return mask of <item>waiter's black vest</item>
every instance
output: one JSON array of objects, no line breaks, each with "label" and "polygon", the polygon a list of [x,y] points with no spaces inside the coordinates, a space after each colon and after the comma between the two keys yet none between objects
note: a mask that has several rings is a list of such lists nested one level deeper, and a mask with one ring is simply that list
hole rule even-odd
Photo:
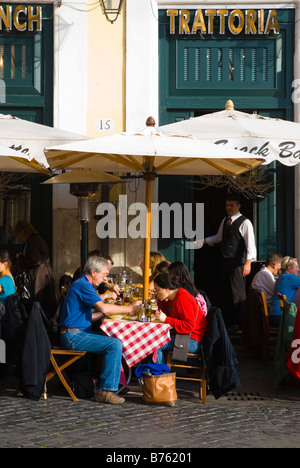
[{"label": "waiter's black vest", "polygon": [[227,219],[225,219],[223,228],[222,245],[222,253],[224,258],[235,258],[239,262],[245,263],[246,255],[246,247],[244,239],[240,233],[239,229],[241,225],[247,218],[241,215],[228,227],[226,227]]}]

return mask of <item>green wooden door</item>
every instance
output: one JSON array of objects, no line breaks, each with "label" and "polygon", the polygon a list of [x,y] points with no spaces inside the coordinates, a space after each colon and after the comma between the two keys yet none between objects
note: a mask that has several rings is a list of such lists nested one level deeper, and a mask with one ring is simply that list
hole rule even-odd
[{"label": "green wooden door", "polygon": [[[53,122],[53,5],[42,5],[42,30],[24,31],[13,30],[8,32],[4,30],[0,31],[0,114],[10,114],[19,118],[51,126]],[[52,189],[40,184],[44,178],[39,176],[31,176],[31,212],[30,219],[35,228],[44,236],[51,251],[52,239]],[[21,15],[19,20],[22,24],[25,20]]]}]

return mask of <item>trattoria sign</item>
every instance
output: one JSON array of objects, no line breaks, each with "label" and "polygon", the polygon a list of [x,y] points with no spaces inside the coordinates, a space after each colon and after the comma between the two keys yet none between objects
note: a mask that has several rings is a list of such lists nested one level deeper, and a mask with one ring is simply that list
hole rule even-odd
[{"label": "trattoria sign", "polygon": [[9,31],[15,30],[20,31],[42,31],[42,6],[18,5],[16,6],[8,5],[5,6],[0,6],[0,31],[4,30]]},{"label": "trattoria sign", "polygon": [[170,34],[178,33],[182,35],[190,35],[198,33],[205,34],[211,34],[214,32],[224,35],[228,29],[230,33],[237,35],[243,33],[247,35],[268,35],[272,32],[279,35],[280,31],[277,17],[276,10],[272,9],[268,10],[260,9],[248,9],[243,11],[239,9],[232,10],[224,9],[209,9],[203,10],[201,9],[193,10],[194,15],[188,10],[169,9],[166,14],[170,19]]}]

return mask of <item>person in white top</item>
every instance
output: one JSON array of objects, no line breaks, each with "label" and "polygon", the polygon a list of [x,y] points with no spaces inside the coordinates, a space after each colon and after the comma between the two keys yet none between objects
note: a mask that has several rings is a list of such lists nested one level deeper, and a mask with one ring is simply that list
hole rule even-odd
[{"label": "person in white top", "polygon": [[260,270],[254,277],[251,284],[252,288],[260,290],[265,294],[267,306],[269,307],[272,301],[273,297],[275,282],[275,276],[279,274],[281,266],[282,255],[273,252],[268,254],[265,264]]},{"label": "person in white top", "polygon": [[250,274],[252,261],[256,260],[256,247],[253,226],[250,220],[243,216],[240,212],[241,205],[239,197],[230,193],[226,199],[226,208],[227,216],[222,220],[218,231],[216,235],[204,238],[204,244],[211,246],[221,243],[222,258],[220,287],[221,297],[221,306],[224,319],[228,329],[235,331],[242,329],[245,317],[246,299],[246,276]]}]

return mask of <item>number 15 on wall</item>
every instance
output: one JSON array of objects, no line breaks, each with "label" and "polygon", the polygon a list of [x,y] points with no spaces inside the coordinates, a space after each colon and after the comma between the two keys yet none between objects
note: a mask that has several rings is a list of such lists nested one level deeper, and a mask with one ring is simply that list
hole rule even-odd
[{"label": "number 15 on wall", "polygon": [[96,131],[103,132],[114,132],[115,130],[115,121],[114,119],[104,118],[98,118],[100,119],[96,119]]}]

